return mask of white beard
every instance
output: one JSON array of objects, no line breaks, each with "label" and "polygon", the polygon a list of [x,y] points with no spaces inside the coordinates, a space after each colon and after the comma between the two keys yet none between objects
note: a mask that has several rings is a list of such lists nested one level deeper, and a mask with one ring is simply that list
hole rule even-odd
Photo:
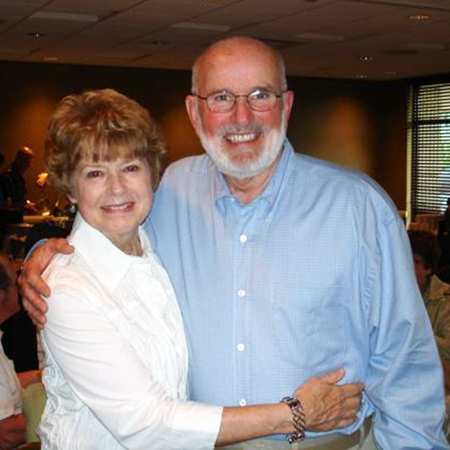
[{"label": "white beard", "polygon": [[[286,136],[286,127],[283,115],[281,121],[280,129],[273,129],[267,132],[267,127],[260,125],[246,127],[240,126],[225,126],[221,128],[215,137],[208,137],[202,132],[198,133],[203,147],[219,170],[222,173],[233,178],[240,179],[251,178],[263,172],[275,161],[281,150]],[[230,132],[243,133],[256,131],[255,128],[263,132],[265,135],[263,146],[259,155],[248,161],[242,162],[232,160],[222,142],[223,136]]]}]

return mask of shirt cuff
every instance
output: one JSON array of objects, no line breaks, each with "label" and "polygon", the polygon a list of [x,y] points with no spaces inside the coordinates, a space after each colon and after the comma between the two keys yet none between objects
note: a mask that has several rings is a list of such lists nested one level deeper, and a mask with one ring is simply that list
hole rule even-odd
[{"label": "shirt cuff", "polygon": [[194,402],[180,402],[177,406],[177,410],[174,418],[173,425],[174,436],[178,435],[179,443],[185,443],[179,448],[200,450],[213,449],[219,432],[222,418],[223,407],[221,407]]}]

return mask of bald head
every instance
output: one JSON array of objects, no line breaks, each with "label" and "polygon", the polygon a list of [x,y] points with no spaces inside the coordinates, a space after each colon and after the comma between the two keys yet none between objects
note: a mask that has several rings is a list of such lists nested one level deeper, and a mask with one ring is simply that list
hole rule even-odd
[{"label": "bald head", "polygon": [[218,65],[222,64],[226,67],[227,61],[234,60],[241,60],[243,65],[249,56],[253,56],[258,55],[258,57],[264,60],[266,64],[275,66],[279,76],[280,86],[282,90],[287,90],[287,85],[284,62],[279,52],[260,41],[249,37],[231,37],[211,44],[195,61],[192,68],[192,93],[197,93],[201,82],[208,77],[209,69]]}]

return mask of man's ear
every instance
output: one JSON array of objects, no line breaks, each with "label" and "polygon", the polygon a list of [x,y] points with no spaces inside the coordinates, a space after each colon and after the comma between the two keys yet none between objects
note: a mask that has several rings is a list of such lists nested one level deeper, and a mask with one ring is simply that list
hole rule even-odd
[{"label": "man's ear", "polygon": [[284,110],[284,116],[286,121],[286,125],[289,120],[294,100],[294,92],[290,90],[287,90],[284,94],[285,97],[283,106]]},{"label": "man's ear", "polygon": [[201,129],[201,122],[198,109],[198,100],[195,96],[191,95],[187,95],[185,99],[185,105],[189,118],[194,129],[199,136]]}]

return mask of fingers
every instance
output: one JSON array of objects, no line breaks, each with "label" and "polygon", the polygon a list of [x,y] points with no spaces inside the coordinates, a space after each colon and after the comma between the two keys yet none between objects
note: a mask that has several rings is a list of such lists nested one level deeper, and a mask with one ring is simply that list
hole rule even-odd
[{"label": "fingers", "polygon": [[42,329],[46,321],[45,315],[44,315],[47,310],[47,305],[45,301],[32,289],[28,285],[24,285],[22,292],[22,296],[23,306],[26,311],[30,317],[35,326],[40,330]]},{"label": "fingers", "polygon": [[74,252],[74,247],[68,243],[67,239],[61,238],[52,238],[47,241],[45,245],[40,248],[45,248],[49,253],[49,262],[53,256],[58,253],[66,254],[70,254]]},{"label": "fingers", "polygon": [[45,323],[45,314],[47,311],[47,305],[41,296],[50,296],[50,290],[48,286],[42,278],[42,274],[56,253],[72,253],[73,249],[65,239],[50,239],[43,245],[36,249],[22,268],[20,276],[18,278],[18,285],[21,292],[24,309],[25,309],[38,329],[41,329]]},{"label": "fingers", "polygon": [[354,383],[353,383],[342,385],[337,386],[344,397],[359,396],[361,395],[362,391],[364,388],[364,384],[360,382],[356,382]]},{"label": "fingers", "polygon": [[338,424],[351,423],[356,419],[356,414],[360,407],[363,384],[358,382],[344,385],[336,385],[335,382],[342,380],[344,373],[343,369],[339,369],[323,376],[311,378],[298,388],[294,395],[300,399],[304,407],[307,429],[311,431],[325,431],[335,428]]},{"label": "fingers", "polygon": [[34,293],[46,296],[50,295],[50,290],[48,286],[41,277],[41,272],[31,260],[23,265],[21,272],[18,278],[18,284],[22,297],[30,300],[34,297]]},{"label": "fingers", "polygon": [[341,380],[345,375],[345,371],[343,368],[339,368],[336,370],[328,373],[319,377],[320,378],[325,382],[332,383],[330,384],[335,384]]}]

